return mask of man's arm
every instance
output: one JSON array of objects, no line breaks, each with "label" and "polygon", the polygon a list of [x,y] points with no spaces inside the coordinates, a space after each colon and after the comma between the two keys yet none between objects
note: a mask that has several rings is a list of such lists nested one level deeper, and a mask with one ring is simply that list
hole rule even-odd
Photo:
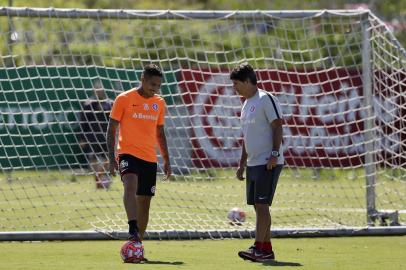
[{"label": "man's arm", "polygon": [[[283,133],[283,120],[281,119],[275,119],[271,124],[271,126],[273,134],[273,145],[272,149],[273,151],[277,151],[279,152],[282,141]],[[267,169],[269,170],[276,166],[277,164],[278,157],[271,156],[267,164]]]},{"label": "man's arm", "polygon": [[164,162],[164,168],[165,178],[169,180],[169,178],[172,172],[171,172],[169,156],[169,152],[168,150],[166,137],[164,127],[163,125],[158,125],[157,128],[157,138],[159,145],[161,154],[163,158]]},{"label": "man's arm", "polygon": [[241,157],[239,162],[239,166],[237,170],[236,175],[237,179],[242,180],[244,179],[244,176],[243,176],[247,160],[247,153],[245,147],[245,143],[243,143],[242,148]]},{"label": "man's arm", "polygon": [[115,141],[117,129],[118,125],[119,127],[119,123],[118,121],[111,118],[109,118],[109,121],[107,131],[107,142],[108,152],[109,166],[110,174],[114,176],[115,176],[115,170],[118,170],[118,166],[117,162],[115,158]]}]

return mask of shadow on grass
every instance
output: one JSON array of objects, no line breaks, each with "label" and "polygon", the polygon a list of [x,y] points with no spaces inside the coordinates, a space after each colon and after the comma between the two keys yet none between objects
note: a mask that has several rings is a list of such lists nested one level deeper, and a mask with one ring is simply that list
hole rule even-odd
[{"label": "shadow on grass", "polygon": [[160,265],[182,265],[185,263],[183,262],[177,261],[173,262],[163,261],[152,261],[150,260],[143,263],[143,264]]},{"label": "shadow on grass", "polygon": [[298,266],[296,267],[304,266],[302,264],[294,262],[291,262],[277,261],[276,260],[274,261],[263,262],[263,265],[268,266]]}]

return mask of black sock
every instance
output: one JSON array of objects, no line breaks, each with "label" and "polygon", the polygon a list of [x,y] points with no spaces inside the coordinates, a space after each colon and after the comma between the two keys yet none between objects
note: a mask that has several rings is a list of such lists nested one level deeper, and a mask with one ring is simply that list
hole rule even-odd
[{"label": "black sock", "polygon": [[129,227],[129,234],[134,234],[138,232],[138,230],[137,221],[135,220],[130,220],[128,221]]}]

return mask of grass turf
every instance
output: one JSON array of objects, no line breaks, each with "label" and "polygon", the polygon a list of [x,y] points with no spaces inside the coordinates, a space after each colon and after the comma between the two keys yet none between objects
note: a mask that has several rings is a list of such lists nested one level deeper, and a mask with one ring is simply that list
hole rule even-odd
[{"label": "grass turf", "polygon": [[[77,177],[73,182],[71,172],[57,171],[42,172],[14,171],[11,176],[0,174],[0,231],[73,230],[89,230],[93,229],[126,230],[126,219],[122,202],[122,185],[117,176],[109,191],[96,190],[93,178],[89,176]],[[285,168],[278,185],[272,210],[274,227],[321,227],[366,226],[365,178],[363,170],[321,170],[319,179],[312,178],[312,169],[293,169]],[[152,202],[151,217],[148,229],[153,230],[179,229],[186,230],[226,229],[230,227],[226,218],[227,212],[232,207],[242,207],[248,214],[244,228],[252,229],[254,225],[254,210],[245,204],[245,184],[235,179],[233,170],[217,170],[202,173],[175,177],[175,181],[157,184],[157,194]],[[391,209],[402,210],[406,209],[404,197],[406,197],[405,182],[391,171],[380,171],[375,188],[377,210]],[[405,223],[405,211],[400,213],[400,222]]]},{"label": "grass turf", "polygon": [[265,263],[255,263],[241,260],[236,254],[238,250],[247,248],[253,241],[236,239],[220,240],[166,241],[145,241],[147,259],[151,260],[147,264],[135,265],[122,263],[118,252],[123,241],[82,241],[60,242],[0,242],[0,269],[64,270],[81,269],[95,269],[99,270],[108,269],[208,269],[212,270],[219,269],[223,270],[228,269],[264,269],[264,266],[276,269],[318,270],[325,269],[333,270],[338,269],[353,270],[372,269],[399,270],[406,269],[406,259],[404,255],[406,248],[406,236],[401,237],[366,237],[274,239],[273,243],[277,258],[276,261]]}]

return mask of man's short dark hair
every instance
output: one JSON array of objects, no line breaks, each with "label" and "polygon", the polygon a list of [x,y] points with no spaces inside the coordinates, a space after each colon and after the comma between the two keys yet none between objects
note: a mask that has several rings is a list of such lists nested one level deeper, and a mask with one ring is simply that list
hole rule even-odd
[{"label": "man's short dark hair", "polygon": [[244,82],[248,80],[253,84],[256,85],[257,83],[257,79],[256,74],[252,66],[247,63],[244,63],[237,66],[231,71],[230,75],[230,79],[232,80],[236,80]]},{"label": "man's short dark hair", "polygon": [[144,77],[150,77],[155,76],[162,77],[163,75],[161,70],[157,65],[153,64],[148,64],[144,66],[144,69],[142,75],[143,73]]}]

